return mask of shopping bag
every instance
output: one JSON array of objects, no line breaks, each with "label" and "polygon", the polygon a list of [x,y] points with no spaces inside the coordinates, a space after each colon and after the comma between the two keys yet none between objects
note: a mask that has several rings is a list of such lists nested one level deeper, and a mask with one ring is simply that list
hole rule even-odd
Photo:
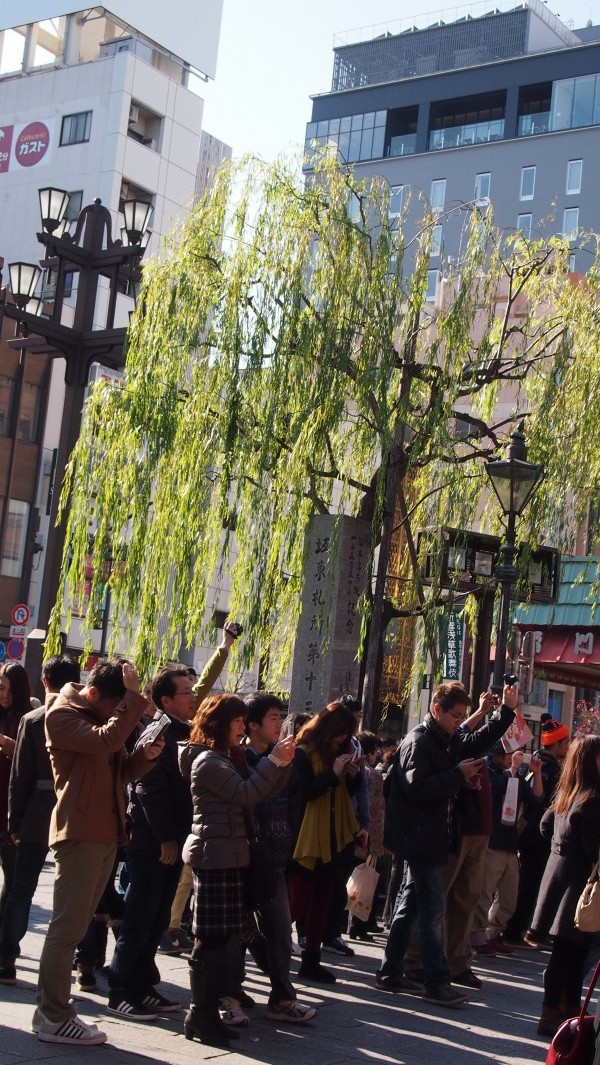
[{"label": "shopping bag", "polygon": [[347,909],[353,916],[366,921],[372,908],[374,894],[379,878],[379,874],[375,867],[375,857],[371,854],[365,862],[357,866],[351,874],[347,882]]},{"label": "shopping bag", "polygon": [[581,932],[600,932],[600,884],[598,876],[600,864],[596,863],[580,897],[577,904],[575,914],[575,924]]},{"label": "shopping bag", "polygon": [[502,737],[501,741],[505,751],[511,753],[520,748],[530,743],[534,737],[528,725],[520,712],[516,710],[514,720]]},{"label": "shopping bag", "polygon": [[550,1045],[546,1058],[546,1065],[592,1065],[595,1052],[595,1039],[594,1018],[587,1014],[587,1009],[597,981],[600,975],[600,961],[592,978],[579,1016],[565,1021],[559,1028]]},{"label": "shopping bag", "polygon": [[513,825],[516,823],[519,800],[519,781],[517,777],[509,776],[507,783],[501,815],[501,825]]}]

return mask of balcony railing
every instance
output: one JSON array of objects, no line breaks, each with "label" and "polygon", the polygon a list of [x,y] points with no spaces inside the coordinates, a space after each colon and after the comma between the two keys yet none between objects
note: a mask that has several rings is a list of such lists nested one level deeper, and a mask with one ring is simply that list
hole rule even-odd
[{"label": "balcony railing", "polygon": [[549,132],[551,115],[549,111],[519,116],[518,123],[518,137],[540,134]]},{"label": "balcony railing", "polygon": [[430,131],[428,149],[431,151],[487,143],[503,139],[504,133],[504,118],[491,121],[469,124]]},{"label": "balcony railing", "polygon": [[395,157],[414,154],[416,149],[416,133],[400,135],[391,137],[389,149],[389,157]]}]

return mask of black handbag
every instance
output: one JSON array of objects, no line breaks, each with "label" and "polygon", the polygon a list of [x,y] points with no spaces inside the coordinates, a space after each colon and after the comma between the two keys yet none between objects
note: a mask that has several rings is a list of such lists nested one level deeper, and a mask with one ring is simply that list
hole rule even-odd
[{"label": "black handbag", "polygon": [[246,884],[246,901],[248,908],[252,911],[256,911],[274,898],[276,891],[276,878],[271,854],[266,844],[257,837],[255,828],[248,811],[244,809],[244,817],[249,848],[250,863],[247,871]]}]

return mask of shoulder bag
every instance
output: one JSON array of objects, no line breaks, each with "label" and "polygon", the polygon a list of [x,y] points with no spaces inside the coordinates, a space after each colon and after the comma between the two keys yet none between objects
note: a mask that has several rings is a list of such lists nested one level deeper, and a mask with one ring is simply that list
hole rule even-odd
[{"label": "shoulder bag", "polygon": [[559,1028],[550,1045],[546,1058],[546,1065],[592,1065],[595,1051],[595,1032],[593,1016],[587,1014],[587,1009],[596,984],[600,975],[600,962],[598,962],[591,981],[579,1016],[565,1021]]},{"label": "shoulder bag", "polygon": [[598,878],[599,868],[599,863],[596,863],[580,897],[577,904],[575,915],[575,924],[579,930],[583,932],[592,933],[600,931],[600,882]]}]

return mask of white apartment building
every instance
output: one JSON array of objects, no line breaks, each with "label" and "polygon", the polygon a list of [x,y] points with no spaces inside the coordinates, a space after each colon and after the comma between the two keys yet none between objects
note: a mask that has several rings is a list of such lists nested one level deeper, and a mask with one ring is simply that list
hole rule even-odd
[{"label": "white apartment building", "polygon": [[[215,76],[223,0],[172,0],[167,8],[142,0],[110,0],[110,6],[78,7],[67,0],[8,0],[0,6],[0,253],[6,264],[15,261],[38,262],[43,252],[35,237],[40,228],[38,189],[48,185],[70,192],[68,217],[75,221],[81,208],[99,197],[113,217],[113,239],[119,238],[123,220],[120,210],[125,199],[142,199],[153,205],[147,256],[157,252],[161,239],[194,202],[203,116],[202,83]],[[24,601],[31,610],[30,628],[35,628],[48,519],[46,514],[53,459],[58,444],[64,397],[64,361],[26,353],[19,367],[19,353],[0,341],[0,513],[7,507],[0,550],[0,643],[8,639],[12,605]],[[133,303],[120,295],[115,325],[125,325]],[[14,324],[4,321],[2,340],[14,334]],[[68,633],[68,644],[77,646],[76,633]]]}]

